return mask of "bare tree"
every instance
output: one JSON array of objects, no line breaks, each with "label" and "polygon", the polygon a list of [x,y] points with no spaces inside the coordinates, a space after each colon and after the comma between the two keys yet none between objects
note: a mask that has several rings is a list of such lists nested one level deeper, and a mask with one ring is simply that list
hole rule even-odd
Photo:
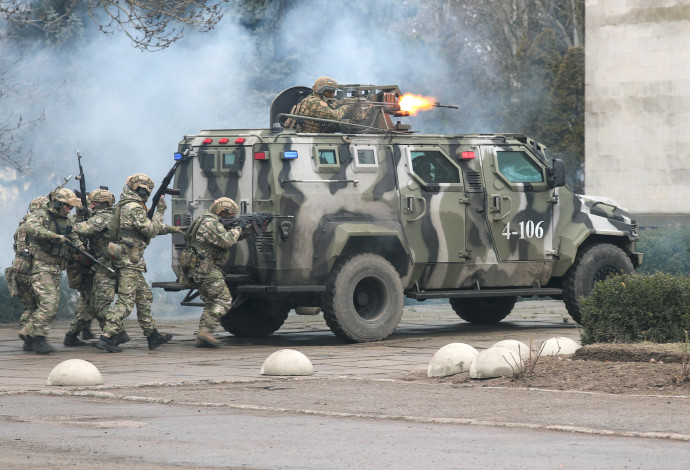
[{"label": "bare tree", "polygon": [[222,17],[221,3],[205,0],[67,0],[51,2],[15,0],[11,1],[0,1],[0,20],[4,19],[20,26],[31,26],[47,31],[52,31],[62,22],[74,15],[85,13],[104,34],[111,34],[120,31],[129,38],[134,46],[142,50],[155,51],[165,49],[183,36],[185,26],[201,32],[211,31]]}]

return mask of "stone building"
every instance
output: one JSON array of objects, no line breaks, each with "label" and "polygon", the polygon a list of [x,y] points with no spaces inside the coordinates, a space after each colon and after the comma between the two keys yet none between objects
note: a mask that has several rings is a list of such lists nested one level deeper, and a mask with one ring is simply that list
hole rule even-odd
[{"label": "stone building", "polygon": [[586,13],[586,54],[585,181],[587,194],[612,197],[628,208],[643,226],[666,225],[672,223],[690,224],[690,0],[585,0]]}]

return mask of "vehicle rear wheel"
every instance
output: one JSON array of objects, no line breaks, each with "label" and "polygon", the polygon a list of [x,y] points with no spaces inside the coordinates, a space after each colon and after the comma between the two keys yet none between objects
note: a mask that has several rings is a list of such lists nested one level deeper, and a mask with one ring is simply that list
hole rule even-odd
[{"label": "vehicle rear wheel", "polygon": [[515,295],[510,297],[471,298],[450,298],[449,301],[451,306],[457,315],[462,319],[471,323],[495,323],[499,322],[509,315],[518,299]]},{"label": "vehicle rear wheel", "polygon": [[594,287],[595,282],[603,280],[613,275],[624,274],[630,274],[635,271],[631,261],[623,250],[615,245],[604,243],[599,243],[584,248],[577,255],[574,263],[566,274],[563,281],[563,299],[569,314],[576,323],[581,324],[582,314],[580,298],[589,295]]},{"label": "vehicle rear wheel", "polygon": [[230,309],[221,321],[222,326],[229,332],[238,337],[263,337],[268,336],[276,331],[282,326],[288,315],[290,309],[286,304],[280,301],[253,298],[249,298],[236,307]]},{"label": "vehicle rear wheel", "polygon": [[366,342],[383,340],[392,333],[400,321],[403,311],[403,288],[399,275],[392,265],[383,257],[372,254],[360,254],[340,262],[333,270],[329,279],[326,292],[323,296],[322,307],[326,323],[335,335],[348,342]]}]

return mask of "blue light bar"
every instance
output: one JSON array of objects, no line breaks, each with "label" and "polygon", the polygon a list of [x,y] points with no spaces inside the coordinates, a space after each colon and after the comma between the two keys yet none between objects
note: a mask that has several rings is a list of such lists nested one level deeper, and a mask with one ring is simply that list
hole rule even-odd
[{"label": "blue light bar", "polygon": [[183,159],[183,154],[179,153],[174,153],[174,160],[179,161]]},{"label": "blue light bar", "polygon": [[298,152],[295,150],[287,150],[285,151],[281,151],[281,159],[297,159],[298,157]]}]

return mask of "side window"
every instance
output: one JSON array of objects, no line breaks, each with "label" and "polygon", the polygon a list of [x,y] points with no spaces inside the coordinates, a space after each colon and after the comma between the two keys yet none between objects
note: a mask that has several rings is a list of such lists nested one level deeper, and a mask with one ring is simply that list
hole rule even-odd
[{"label": "side window", "polygon": [[336,153],[336,149],[318,149],[318,159],[320,165],[334,165],[338,164]]},{"label": "side window", "polygon": [[215,152],[200,151],[200,162],[201,170],[207,172],[213,172],[215,169],[215,156],[216,158]]},{"label": "side window", "polygon": [[220,156],[221,172],[226,172],[236,176],[240,176],[244,163],[244,148],[236,148],[231,150],[225,150],[221,151]]},{"label": "side window", "polygon": [[459,169],[448,160],[441,152],[434,150],[411,150],[410,154],[413,172],[426,183],[432,184],[451,183],[461,183]]},{"label": "side window", "polygon": [[525,152],[519,151],[497,151],[498,170],[512,183],[536,183],[543,182],[544,178],[542,168],[535,163]]},{"label": "side window", "polygon": [[375,156],[374,149],[357,149],[357,161],[359,165],[376,165],[376,160]]},{"label": "side window", "polygon": [[351,155],[353,155],[353,170],[356,172],[376,172],[378,167],[377,155],[375,146],[363,146],[360,144],[350,146]]},{"label": "side window", "polygon": [[337,172],[340,168],[340,164],[337,146],[333,145],[320,145],[312,147],[312,156],[315,163],[315,170],[317,173],[322,172]]}]

